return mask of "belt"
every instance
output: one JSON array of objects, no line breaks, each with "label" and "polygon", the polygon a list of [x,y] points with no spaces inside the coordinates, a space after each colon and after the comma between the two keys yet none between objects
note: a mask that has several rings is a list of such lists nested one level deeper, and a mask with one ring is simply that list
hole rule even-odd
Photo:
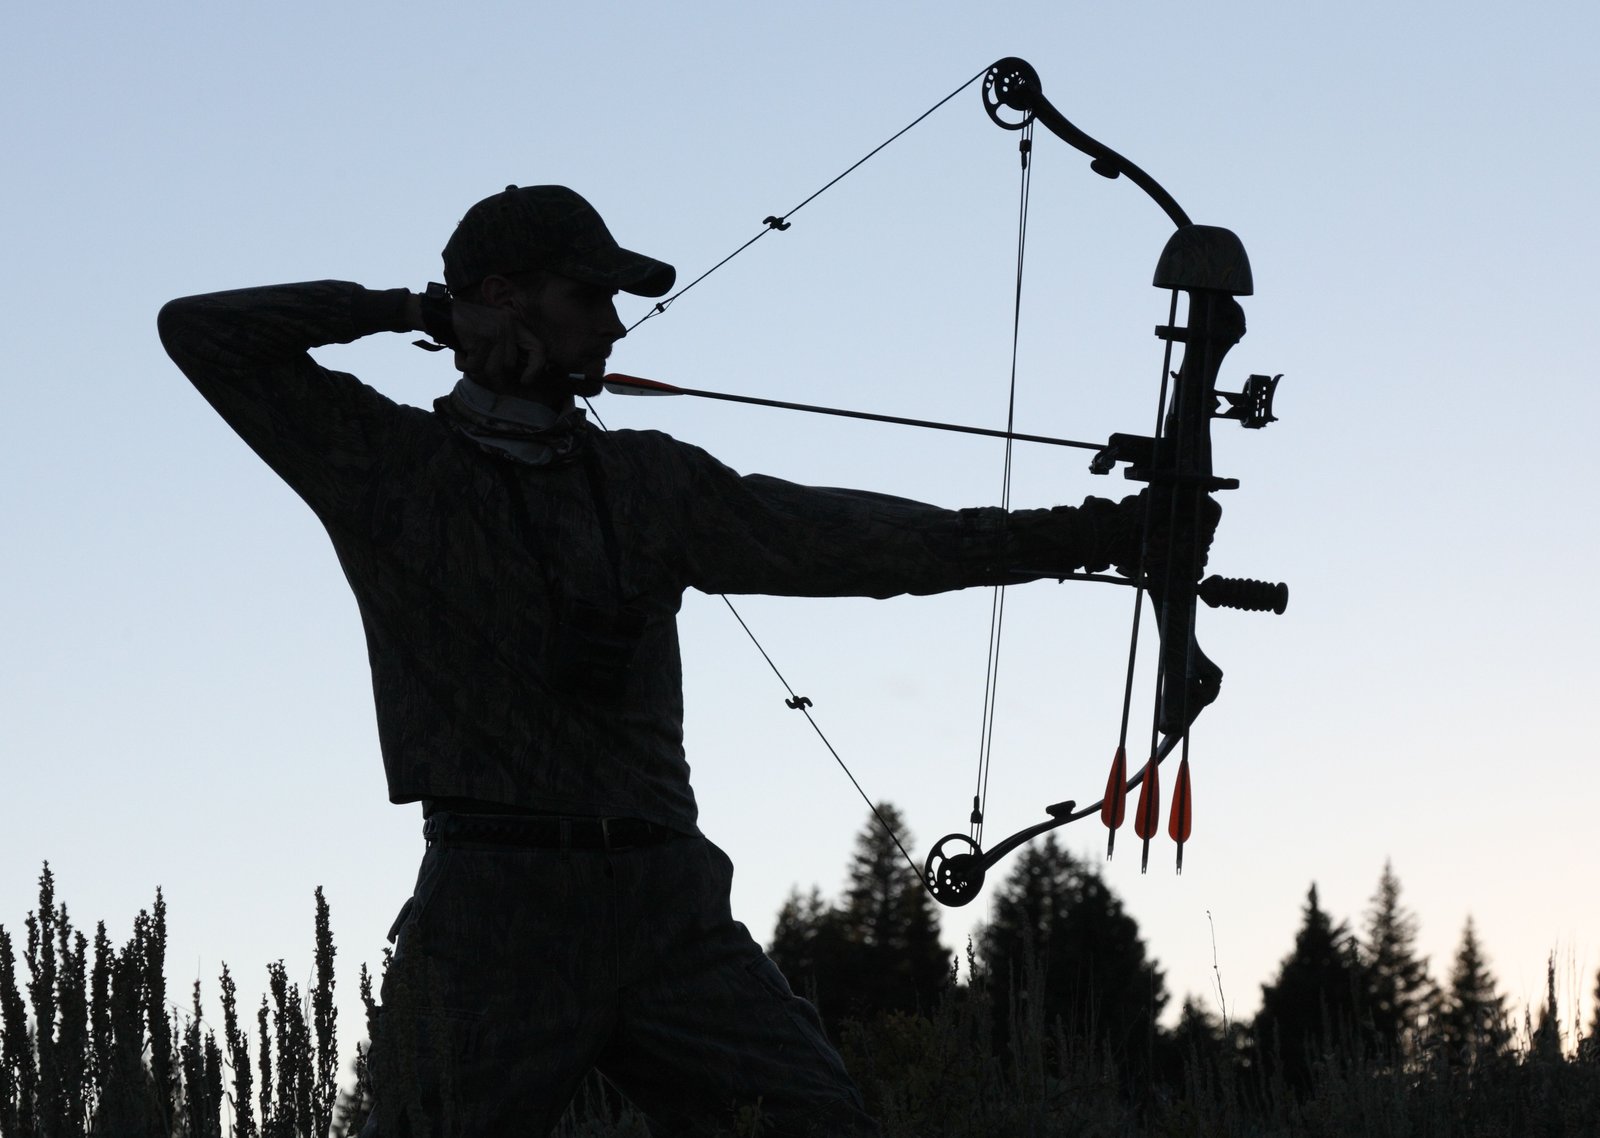
[{"label": "belt", "polygon": [[668,827],[634,818],[540,815],[532,816],[465,814],[438,811],[425,819],[424,836],[428,842],[466,842],[526,848],[571,849],[621,849],[659,844],[686,836]]}]

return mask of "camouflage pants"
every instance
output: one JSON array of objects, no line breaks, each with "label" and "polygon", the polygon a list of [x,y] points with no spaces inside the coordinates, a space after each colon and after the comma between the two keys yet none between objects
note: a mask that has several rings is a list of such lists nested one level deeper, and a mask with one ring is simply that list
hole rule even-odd
[{"label": "camouflage pants", "polygon": [[377,1107],[374,1128],[384,1138],[542,1136],[551,1131],[589,1068],[597,1068],[649,1118],[653,1135],[712,1135],[727,1131],[739,1113],[758,1106],[766,1135],[877,1135],[877,1131],[810,1004],[799,998],[728,908],[733,865],[723,852],[704,838],[683,838],[660,844],[612,851],[532,849],[436,841],[427,849],[413,897],[398,926],[398,948],[383,985],[383,1011],[372,1061]]}]

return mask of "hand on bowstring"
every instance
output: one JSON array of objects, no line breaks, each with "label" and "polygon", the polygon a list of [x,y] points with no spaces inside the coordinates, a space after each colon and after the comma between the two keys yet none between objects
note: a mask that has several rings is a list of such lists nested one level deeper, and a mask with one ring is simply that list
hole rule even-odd
[{"label": "hand on bowstring", "polygon": [[480,305],[457,300],[452,307],[452,319],[455,338],[459,346],[455,353],[455,365],[459,371],[493,389],[504,391],[533,386],[543,374],[548,355],[542,342],[513,309]]}]

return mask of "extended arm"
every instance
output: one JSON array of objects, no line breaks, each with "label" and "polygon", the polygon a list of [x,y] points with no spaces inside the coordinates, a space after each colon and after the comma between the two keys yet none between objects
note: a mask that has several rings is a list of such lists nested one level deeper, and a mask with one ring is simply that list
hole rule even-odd
[{"label": "extended arm", "polygon": [[953,510],[865,491],[804,486],[763,475],[741,476],[689,447],[697,458],[683,520],[683,549],[690,584],[707,592],[821,596],[886,596],[935,593],[977,585],[1013,583],[1081,570],[1133,565],[1137,561],[1140,515],[1133,498],[1121,504],[1091,497],[1078,507],[1009,511],[993,507]]}]

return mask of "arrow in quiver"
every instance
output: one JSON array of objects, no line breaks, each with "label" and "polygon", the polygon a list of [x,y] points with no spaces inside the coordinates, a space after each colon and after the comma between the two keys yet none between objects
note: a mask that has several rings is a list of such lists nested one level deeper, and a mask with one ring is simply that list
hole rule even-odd
[{"label": "arrow in quiver", "polygon": [[1180,875],[1183,867],[1183,850],[1192,830],[1192,799],[1189,762],[1186,753],[1181,759],[1176,778],[1169,821],[1169,835],[1177,845],[1176,870]]},{"label": "arrow in quiver", "polygon": [[1125,746],[1119,745],[1115,753],[1101,807],[1102,820],[1109,830],[1107,852],[1107,860],[1111,858],[1114,848],[1116,830],[1123,824],[1126,810],[1127,787]]},{"label": "arrow in quiver", "polygon": [[1136,834],[1142,840],[1141,873],[1147,871],[1149,845],[1158,828],[1160,807],[1159,768],[1153,759],[1146,767],[1140,790],[1140,794],[1134,824]]}]

